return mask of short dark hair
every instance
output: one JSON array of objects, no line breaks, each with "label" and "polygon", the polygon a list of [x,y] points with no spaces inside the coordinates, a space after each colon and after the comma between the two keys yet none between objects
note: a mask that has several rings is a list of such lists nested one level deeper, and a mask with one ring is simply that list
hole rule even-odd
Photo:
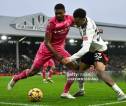
[{"label": "short dark hair", "polygon": [[59,3],[60,4],[56,4],[54,8],[56,10],[57,9],[61,9],[65,10],[65,6],[63,4]]},{"label": "short dark hair", "polygon": [[86,16],[86,11],[84,9],[80,8],[79,8],[75,10],[73,14],[73,17],[76,18],[85,18]]}]

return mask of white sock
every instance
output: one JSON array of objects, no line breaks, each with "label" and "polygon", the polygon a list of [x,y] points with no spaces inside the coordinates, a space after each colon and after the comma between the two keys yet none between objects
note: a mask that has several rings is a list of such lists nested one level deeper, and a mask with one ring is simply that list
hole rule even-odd
[{"label": "white sock", "polygon": [[124,95],[124,93],[119,87],[116,83],[112,86],[112,87],[115,92],[119,95]]},{"label": "white sock", "polygon": [[84,82],[82,81],[78,81],[79,86],[79,90],[82,91],[84,91]]}]

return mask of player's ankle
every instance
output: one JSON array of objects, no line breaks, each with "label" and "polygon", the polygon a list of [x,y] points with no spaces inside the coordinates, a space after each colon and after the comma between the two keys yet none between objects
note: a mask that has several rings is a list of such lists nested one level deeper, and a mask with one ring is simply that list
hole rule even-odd
[{"label": "player's ankle", "polygon": [[124,93],[116,83],[112,86],[113,90],[118,94],[116,95],[124,95]]},{"label": "player's ankle", "polygon": [[123,93],[125,92],[120,92],[122,93],[118,93],[118,96],[126,95]]},{"label": "player's ankle", "polygon": [[51,77],[48,77],[49,80],[51,80]]},{"label": "player's ankle", "polygon": [[68,91],[64,91],[65,92],[62,92],[66,94],[70,92]]},{"label": "player's ankle", "polygon": [[17,82],[19,80],[18,76],[14,75],[12,79],[13,79],[14,82]]}]

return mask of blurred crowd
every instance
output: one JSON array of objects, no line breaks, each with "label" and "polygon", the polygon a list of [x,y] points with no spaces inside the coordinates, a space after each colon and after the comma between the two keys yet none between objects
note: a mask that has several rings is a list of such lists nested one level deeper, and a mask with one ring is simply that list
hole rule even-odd
[{"label": "blurred crowd", "polygon": [[[20,55],[19,69],[16,68],[16,57],[13,55],[0,55],[0,73],[15,73],[19,72],[24,69],[29,68],[31,65],[32,61],[30,61],[30,59],[26,56],[22,55],[21,57]],[[126,63],[125,59],[126,61],[126,56],[124,55],[111,55],[110,58],[110,62],[109,62],[107,70],[112,71],[119,71],[126,70]],[[62,71],[63,70],[62,67],[64,66],[60,65],[57,65],[58,70]]]},{"label": "blurred crowd", "polygon": [[[19,69],[17,69],[16,64],[16,52],[15,54],[16,48],[16,44],[4,43],[0,44],[0,73],[16,73],[22,71],[22,70],[30,67],[32,63],[32,61],[38,48],[39,48],[39,43],[36,44],[36,41],[32,41],[33,39],[27,38],[32,42],[29,44],[28,42],[20,43],[19,48]],[[111,42],[111,43],[108,47],[108,52],[110,59],[107,69],[109,71],[122,71],[126,70],[126,43],[124,42]],[[72,54],[78,51],[80,48],[81,40],[80,42],[79,40],[77,45],[70,45],[67,41],[65,48],[66,46],[66,50]],[[62,71],[66,69],[63,65],[59,64],[58,64],[56,68],[60,71]]]},{"label": "blurred crowd", "polygon": [[110,55],[110,59],[108,69],[111,71],[122,71],[126,70],[126,60],[125,62],[126,58],[126,55]]},{"label": "blurred crowd", "polygon": [[8,74],[16,73],[22,70],[30,67],[30,63],[24,58],[21,56],[20,55],[19,69],[17,69],[16,64],[16,57],[13,55],[5,55],[7,56],[3,55],[1,56],[0,57],[0,73],[10,73]]}]

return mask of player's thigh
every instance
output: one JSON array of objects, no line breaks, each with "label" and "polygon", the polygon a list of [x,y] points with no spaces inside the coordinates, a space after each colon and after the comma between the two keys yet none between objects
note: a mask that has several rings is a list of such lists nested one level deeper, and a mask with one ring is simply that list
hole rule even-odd
[{"label": "player's thigh", "polygon": [[71,56],[70,53],[63,48],[56,48],[56,52],[57,51],[59,55],[63,56],[65,58]]},{"label": "player's thigh", "polygon": [[79,71],[82,72],[86,71],[86,70],[91,66],[82,62],[80,62],[79,67]]},{"label": "player's thigh", "polygon": [[49,62],[49,66],[55,66],[54,60],[52,59],[50,59]]},{"label": "player's thigh", "polygon": [[108,55],[104,52],[95,52],[94,55],[94,64],[96,71],[105,71],[106,65],[108,63],[109,59]]},{"label": "player's thigh", "polygon": [[[72,56],[70,54],[70,53],[65,50],[65,49],[62,48],[58,50],[58,53],[65,58],[68,57]],[[78,63],[76,62],[71,62],[65,65],[67,66],[67,67],[73,70],[78,70]]]},{"label": "player's thigh", "polygon": [[77,71],[79,71],[79,66],[77,62],[75,61],[72,62],[68,63],[67,62],[66,66],[71,69]]},{"label": "player's thigh", "polygon": [[95,61],[94,64],[96,71],[105,71],[106,67],[106,66],[103,62]]},{"label": "player's thigh", "polygon": [[91,64],[92,66],[94,63],[94,53],[90,52],[87,52],[86,54],[81,57],[80,70],[83,71],[89,68]]},{"label": "player's thigh", "polygon": [[32,69],[35,69],[40,70],[41,67],[51,58],[52,58],[52,56],[51,52],[49,52],[47,48],[43,45],[41,45],[37,52],[33,62]]},{"label": "player's thigh", "polygon": [[42,72],[46,72],[47,67],[45,66],[43,67],[42,68]]}]

